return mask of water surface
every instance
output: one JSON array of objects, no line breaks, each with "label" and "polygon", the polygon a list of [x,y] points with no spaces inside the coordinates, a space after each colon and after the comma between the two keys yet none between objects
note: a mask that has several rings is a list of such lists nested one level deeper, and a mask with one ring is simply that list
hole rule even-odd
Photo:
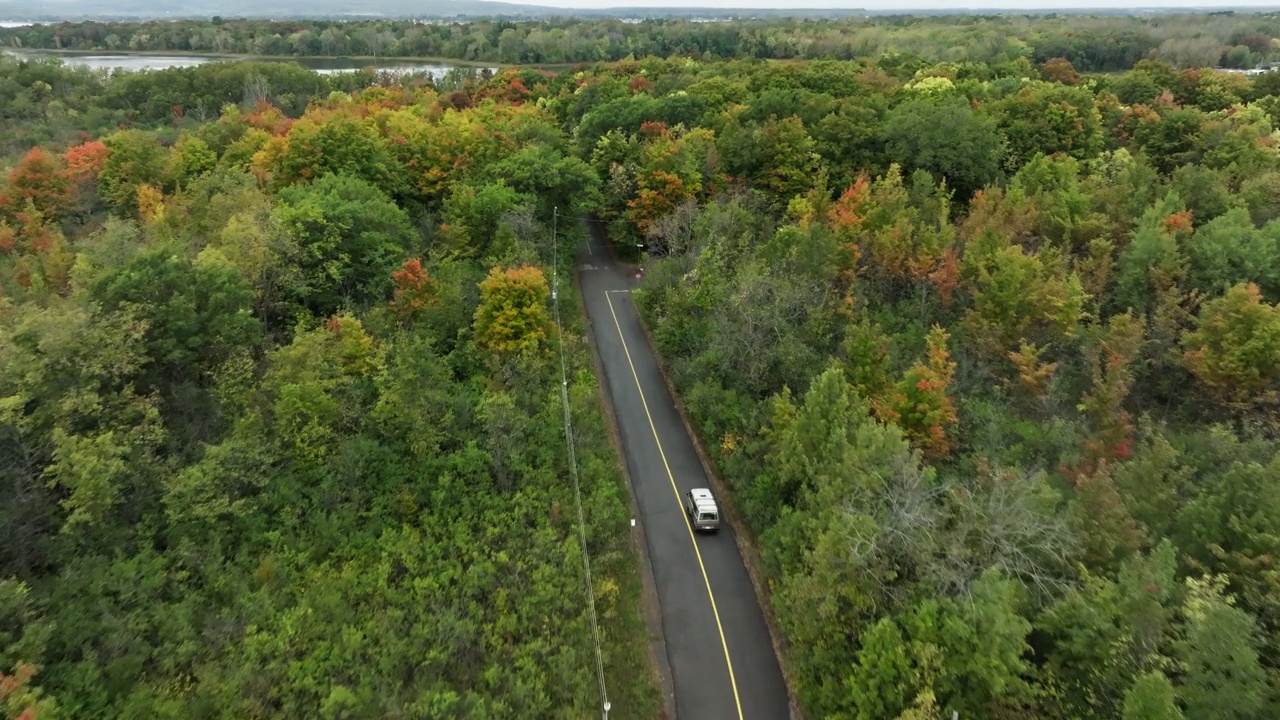
[{"label": "water surface", "polygon": [[77,52],[73,53],[51,53],[38,50],[7,49],[3,51],[8,54],[29,59],[54,57],[69,65],[86,67],[97,70],[117,70],[134,71],[189,67],[220,61],[245,60],[255,60],[273,62],[294,62],[322,74],[332,74],[373,67],[378,70],[397,74],[426,73],[439,79],[455,67],[445,63],[393,59],[380,60],[376,62],[366,59],[310,57],[288,58],[253,58],[241,56],[220,56],[175,54],[169,55]]}]

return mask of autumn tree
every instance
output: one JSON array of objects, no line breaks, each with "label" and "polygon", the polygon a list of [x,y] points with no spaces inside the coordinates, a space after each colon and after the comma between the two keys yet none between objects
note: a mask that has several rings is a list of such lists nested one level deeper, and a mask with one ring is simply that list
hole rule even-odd
[{"label": "autumn tree", "polygon": [[515,354],[534,351],[550,338],[551,320],[546,305],[549,295],[548,284],[541,270],[534,266],[511,269],[493,268],[486,279],[480,284],[481,300],[474,317],[477,344],[497,354]]},{"label": "autumn tree", "polygon": [[99,139],[82,143],[68,149],[63,156],[70,178],[77,182],[96,178],[103,168],[111,149]]},{"label": "autumn tree", "polygon": [[1141,549],[1146,538],[1146,531],[1130,511],[1125,497],[1115,481],[1113,468],[1105,458],[1082,469],[1064,470],[1063,474],[1071,481],[1074,492],[1068,503],[1068,515],[1080,538],[1080,556],[1090,569],[1100,573],[1113,573],[1123,561]]},{"label": "autumn tree", "polygon": [[1133,364],[1138,359],[1143,337],[1143,327],[1132,315],[1127,313],[1110,318],[1105,327],[1091,329],[1088,353],[1091,376],[1091,388],[1081,399],[1081,407],[1089,416],[1095,428],[1095,434],[1090,444],[1088,455],[1093,459],[1128,457],[1131,451],[1129,433],[1131,428],[1130,415],[1123,407],[1134,381]]},{"label": "autumn tree", "polygon": [[32,681],[36,674],[37,667],[29,662],[14,667],[9,675],[0,670],[0,708],[4,713],[4,717],[16,720],[56,720],[61,716],[55,700],[47,696]]},{"label": "autumn tree", "polygon": [[1044,81],[1073,86],[1081,82],[1081,78],[1070,61],[1059,57],[1046,60],[1041,66],[1040,71]]},{"label": "autumn tree", "polygon": [[644,127],[634,170],[636,189],[634,198],[628,201],[625,216],[644,234],[652,223],[671,213],[674,208],[687,199],[698,198],[708,189],[709,178],[704,164],[710,159],[714,139],[709,131],[702,129],[678,134],[659,123]]},{"label": "autumn tree", "polygon": [[1264,301],[1257,286],[1251,283],[1232,286],[1223,297],[1208,302],[1202,309],[1194,329],[1182,337],[1186,367],[1221,398],[1234,402],[1253,403],[1273,401],[1276,393],[1275,383],[1280,377],[1280,308]]},{"label": "autumn tree", "polygon": [[946,431],[956,422],[956,413],[952,400],[946,393],[956,367],[947,350],[948,333],[939,326],[934,326],[926,338],[927,359],[910,367],[887,398],[873,398],[873,406],[881,419],[899,425],[911,441],[923,449],[928,458],[941,458],[949,455],[951,444]]},{"label": "autumn tree", "polygon": [[67,204],[72,192],[71,177],[61,157],[49,154],[38,146],[28,151],[9,174],[6,183],[0,190],[0,210],[12,219],[26,208],[29,203],[45,217],[54,221],[68,212]]},{"label": "autumn tree", "polygon": [[423,309],[434,300],[437,283],[428,275],[419,258],[410,258],[405,261],[401,269],[392,273],[395,284],[394,294],[390,307],[402,321],[410,321]]},{"label": "autumn tree", "polygon": [[[857,244],[868,270],[882,280],[881,290],[891,295],[891,285],[905,281],[924,287],[931,286],[929,276],[950,248],[955,236],[954,227],[950,224],[951,202],[950,193],[945,185],[937,185],[930,175],[917,171],[907,182],[897,165],[891,165],[887,173],[873,182],[868,190],[866,200],[858,203],[856,230],[859,239]],[[833,217],[837,228],[848,227],[853,218]],[[847,198],[837,203],[836,208],[843,206],[853,198]]]},{"label": "autumn tree", "polygon": [[1062,268],[1062,256],[1045,249],[1030,254],[1020,245],[997,242],[985,248],[973,248],[966,254],[964,272],[973,289],[972,305],[966,313],[965,322],[979,351],[1003,354],[1025,340],[1040,344],[1074,334],[1083,312],[1086,295],[1077,275]]}]

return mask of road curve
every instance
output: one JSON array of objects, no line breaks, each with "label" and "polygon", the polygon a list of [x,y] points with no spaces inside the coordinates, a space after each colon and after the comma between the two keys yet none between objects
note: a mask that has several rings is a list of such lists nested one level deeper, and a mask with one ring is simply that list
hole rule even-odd
[{"label": "road curve", "polygon": [[596,223],[588,222],[589,242],[579,253],[577,270],[588,320],[618,425],[621,445],[635,494],[661,610],[661,622],[675,696],[676,720],[786,720],[789,716],[788,695],[766,625],[730,526],[726,525],[715,535],[693,535],[678,498],[693,487],[710,487],[690,437],[686,433],[641,326],[629,293],[636,280],[612,263],[603,233]]}]

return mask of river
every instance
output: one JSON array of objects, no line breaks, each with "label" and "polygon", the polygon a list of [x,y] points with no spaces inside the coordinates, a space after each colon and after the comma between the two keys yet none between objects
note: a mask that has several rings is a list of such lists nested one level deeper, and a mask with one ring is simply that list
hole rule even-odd
[{"label": "river", "polygon": [[446,63],[392,59],[380,60],[376,63],[366,59],[309,57],[287,58],[254,58],[242,56],[174,55],[91,52],[52,53],[35,50],[21,50],[6,48],[2,51],[8,54],[29,59],[54,57],[68,64],[102,70],[124,70],[133,71],[188,67],[214,62],[240,60],[255,60],[273,62],[296,62],[321,74],[332,74],[366,68],[372,66],[379,70],[399,74],[426,73],[437,78],[442,77],[455,67]]}]

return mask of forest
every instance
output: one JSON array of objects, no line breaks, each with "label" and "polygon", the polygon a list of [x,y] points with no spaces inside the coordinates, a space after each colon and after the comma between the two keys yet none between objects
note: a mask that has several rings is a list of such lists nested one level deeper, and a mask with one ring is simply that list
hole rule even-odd
[{"label": "forest", "polygon": [[1280,550],[1280,415],[1280,170],[1276,129],[1280,72],[1250,77],[1143,60],[1128,72],[1086,79],[1068,61],[942,64],[890,70],[871,62],[718,63],[655,59],[598,66],[577,76],[578,91],[550,99],[603,181],[603,218],[622,245],[645,242],[650,257],[637,298],[706,447],[760,547],[775,615],[789,646],[784,663],[810,718],[977,718],[1260,720],[1280,715],[1280,588],[1274,560]]},{"label": "forest", "polygon": [[[552,269],[551,210],[593,205],[594,175],[549,113],[493,87],[453,93],[415,85],[337,90],[342,82],[293,67],[240,65],[109,78],[48,63],[0,62],[6,167],[0,187],[0,612],[0,718],[556,718],[588,716],[599,707],[600,693],[561,397],[561,350],[567,362],[568,394],[605,675],[618,717],[651,718],[658,701],[638,608],[639,576],[629,533],[627,490],[608,436],[567,270],[560,267],[563,343],[547,303]],[[119,109],[131,94],[195,105],[227,86],[236,77],[234,97],[204,122],[175,105],[160,112]],[[576,242],[571,226],[558,235],[566,251]]]},{"label": "forest", "polygon": [[763,557],[767,607],[786,639],[781,661],[807,717],[891,720],[961,718],[1264,720],[1280,715],[1280,263],[1280,71],[1251,76],[1138,55],[1123,72],[1089,73],[1062,55],[929,61],[925,55],[788,60],[641,57],[553,72],[524,67],[433,83],[358,73],[324,79],[293,66],[225,63],[151,73],[99,75],[47,61],[0,60],[4,186],[0,193],[0,510],[0,701],[11,715],[95,717],[589,717],[597,698],[557,385],[559,348],[573,361],[571,398],[610,694],[628,693],[626,716],[651,717],[660,703],[645,660],[636,563],[624,530],[627,492],[609,441],[577,312],[566,312],[563,344],[547,313],[550,212],[595,213],[619,248],[643,246],[644,283],[635,296],[699,435]]},{"label": "forest", "polygon": [[1080,73],[1126,71],[1141,59],[1163,60],[1179,67],[1251,68],[1262,61],[1280,58],[1272,39],[1280,36],[1280,14],[1219,12],[1209,14],[1099,15],[1037,15],[877,16],[834,19],[782,18],[705,22],[689,19],[647,19],[636,23],[621,19],[483,20],[460,22],[222,19],[117,23],[71,22],[0,29],[0,47],[127,52],[191,52],[272,56],[436,57],[484,63],[558,65],[674,55],[706,60],[745,59],[879,59],[884,62],[1007,62],[1025,58],[1038,64],[1054,58],[1068,59]]}]

